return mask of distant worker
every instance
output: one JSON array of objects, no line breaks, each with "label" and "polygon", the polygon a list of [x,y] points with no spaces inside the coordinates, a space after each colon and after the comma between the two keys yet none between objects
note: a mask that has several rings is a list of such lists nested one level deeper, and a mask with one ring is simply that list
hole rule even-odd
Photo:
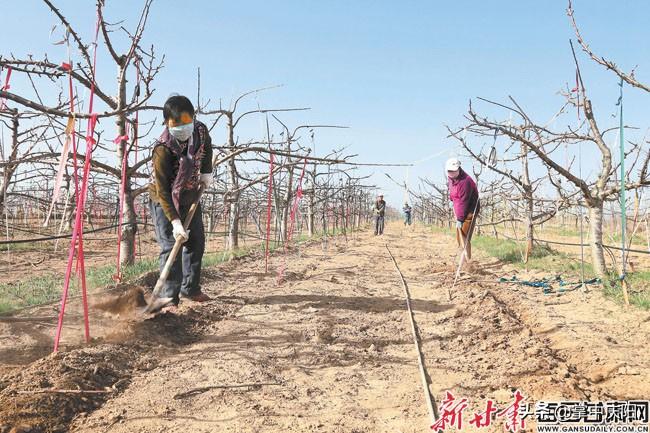
[{"label": "distant worker", "polygon": [[383,235],[385,210],[386,208],[386,203],[383,199],[383,195],[379,195],[376,201],[374,206],[375,216],[375,235]]},{"label": "distant worker", "polygon": [[406,202],[403,208],[404,216],[405,218],[404,225],[411,225],[412,221],[412,210],[411,206],[407,203]]},{"label": "distant worker", "polygon": [[152,157],[153,167],[153,181],[149,187],[151,212],[157,240],[160,247],[160,268],[162,269],[177,239],[184,241],[182,251],[176,257],[167,280],[159,296],[172,298],[172,305],[178,305],[180,296],[196,302],[204,302],[211,299],[200,288],[201,265],[205,246],[205,239],[201,208],[197,208],[187,230],[183,227],[183,221],[193,203],[198,197],[200,185],[208,189],[212,180],[212,149],[211,140],[207,126],[195,119],[195,110],[190,100],[186,96],[176,95],[169,98],[164,104],[163,113],[165,127],[160,137],[154,144]]},{"label": "distant worker", "polygon": [[479,195],[477,187],[474,181],[461,167],[460,161],[456,158],[450,158],[446,163],[446,168],[448,179],[448,183],[450,198],[452,202],[456,219],[456,237],[459,248],[463,249],[458,269],[460,269],[466,260],[468,263],[471,259],[471,240],[475,225],[476,219],[480,210]]}]

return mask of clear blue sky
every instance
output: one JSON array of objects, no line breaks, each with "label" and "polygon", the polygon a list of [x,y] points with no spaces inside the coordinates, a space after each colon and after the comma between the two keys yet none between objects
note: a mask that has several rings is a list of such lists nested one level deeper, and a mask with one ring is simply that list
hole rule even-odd
[{"label": "clear blue sky", "polygon": [[[154,44],[158,52],[166,54],[166,67],[155,84],[157,99],[152,102],[161,104],[170,92],[196,94],[196,66],[201,66],[203,97],[228,102],[231,97],[248,90],[280,83],[285,86],[260,95],[260,103],[266,107],[312,107],[311,112],[281,116],[288,124],[323,123],[351,126],[349,130],[319,132],[317,138],[319,152],[344,144],[364,162],[411,162],[440,151],[444,154],[409,170],[412,185],[420,175],[440,179],[444,160],[459,150],[446,138],[444,124],[460,125],[469,99],[480,96],[504,101],[511,94],[541,120],[549,119],[564,100],[555,93],[575,76],[568,41],[573,36],[565,11],[566,1],[340,1],[186,1],[155,0],[143,44]],[[627,70],[639,64],[637,77],[650,83],[650,30],[647,25],[650,3],[645,1],[599,1],[575,0],[574,7],[583,33],[597,52],[612,59]],[[1,54],[34,54],[38,59],[45,51],[53,61],[64,60],[64,47],[50,45],[49,32],[56,19],[39,0],[2,1]],[[616,78],[580,55],[584,77],[603,126],[614,126],[617,120],[612,118],[618,90]],[[56,2],[86,40],[90,40],[94,24],[94,1],[61,0]],[[649,95],[626,88],[626,122],[647,129]],[[137,1],[107,0],[106,20],[123,20],[132,29],[138,16]],[[384,170],[401,180],[407,175],[404,168],[364,170],[386,191],[389,201],[397,205],[403,194],[385,179]],[[262,137],[260,119],[253,119],[237,131],[242,139]],[[116,72],[102,50],[98,63],[100,78],[111,79]],[[214,142],[224,141],[217,132]],[[18,78],[13,90],[20,90]]]}]

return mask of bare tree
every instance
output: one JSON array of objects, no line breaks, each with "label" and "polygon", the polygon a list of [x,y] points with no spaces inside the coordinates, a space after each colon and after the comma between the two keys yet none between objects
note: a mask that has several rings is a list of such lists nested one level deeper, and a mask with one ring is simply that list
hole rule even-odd
[{"label": "bare tree", "polygon": [[20,125],[21,119],[31,120],[39,116],[22,114],[16,109],[6,109],[0,112],[0,122],[10,130],[10,141],[8,150],[4,149],[4,142],[0,148],[0,168],[2,171],[2,176],[0,179],[0,211],[3,210],[5,199],[20,165],[24,163],[32,152],[37,143],[43,139],[47,129],[44,125],[36,123],[32,126],[21,130]]},{"label": "bare tree", "polygon": [[[226,141],[225,148],[219,149],[227,154],[228,174],[228,189],[223,200],[228,203],[228,215],[229,215],[227,248],[231,251],[236,250],[239,245],[240,199],[241,189],[239,184],[241,176],[238,170],[236,161],[238,155],[247,152],[261,151],[250,147],[256,144],[266,144],[271,147],[270,137],[267,138],[267,143],[250,141],[244,145],[239,145],[235,139],[235,129],[241,120],[252,114],[259,114],[298,111],[308,110],[310,108],[294,108],[264,109],[258,108],[238,114],[238,106],[244,98],[262,91],[277,87],[277,86],[262,88],[246,92],[237,97],[228,109],[221,108],[214,110],[199,109],[202,115],[218,115],[212,123],[211,130],[215,127],[221,118],[226,118]],[[291,155],[290,147],[286,154]],[[220,156],[216,154],[215,159]],[[212,165],[216,167],[217,163]]]},{"label": "bare tree", "polygon": [[[10,67],[16,72],[23,73],[30,77],[43,78],[53,82],[58,79],[69,77],[71,88],[75,83],[91,91],[108,109],[102,113],[74,113],[76,118],[89,118],[93,116],[100,118],[114,118],[116,127],[116,148],[104,148],[115,153],[118,161],[125,163],[118,169],[106,164],[100,164],[102,170],[124,182],[124,202],[120,204],[125,216],[125,223],[122,229],[122,240],[120,245],[121,261],[126,264],[133,263],[135,256],[134,239],[137,228],[134,207],[134,200],[137,194],[144,192],[144,188],[133,190],[133,178],[138,177],[147,177],[137,171],[143,169],[149,159],[144,159],[130,167],[128,155],[134,151],[139,132],[134,121],[127,116],[140,110],[161,108],[144,105],[153,94],[152,82],[162,67],[163,60],[157,61],[153,46],[149,49],[142,48],[141,42],[146,25],[152,0],[145,0],[136,29],[131,32],[119,24],[111,25],[103,17],[104,1],[98,0],[96,6],[99,26],[105,47],[117,68],[117,79],[113,97],[109,91],[110,83],[101,83],[96,80],[93,60],[88,49],[90,45],[82,40],[78,33],[61,11],[49,0],[42,0],[58,19],[65,30],[65,43],[75,43],[82,58],[74,64],[70,63],[57,64],[50,61],[47,56],[40,60],[35,59],[31,56],[21,59],[12,56],[8,58],[0,58],[0,66]],[[66,105],[74,106],[76,101],[67,100],[59,94],[59,100],[54,106],[45,104],[35,90],[38,99],[31,99],[5,90],[0,92],[0,97],[13,101],[29,109],[59,118],[66,118],[72,115],[71,111],[64,111]],[[119,30],[129,41],[123,53],[119,53],[113,33]],[[131,89],[132,95],[128,96],[129,74],[137,68],[140,79]],[[131,134],[127,137],[127,124],[131,124]],[[98,139],[97,147],[102,147]]]},{"label": "bare tree", "polygon": [[[511,158],[496,158],[496,148],[493,144],[487,156],[482,149],[474,150],[466,138],[465,134],[467,130],[481,137],[494,136],[495,144],[498,134],[491,128],[486,128],[471,122],[468,126],[462,129],[454,131],[447,127],[450,135],[455,138],[475,161],[513,184],[521,196],[509,195],[509,200],[524,201],[524,209],[526,233],[526,247],[523,259],[527,262],[533,249],[534,237],[534,226],[542,224],[554,217],[561,208],[568,206],[568,197],[560,190],[560,199],[550,202],[537,199],[539,187],[547,180],[554,182],[550,173],[532,179],[529,167],[530,162],[529,149],[523,142],[512,141],[503,152],[504,155],[510,154],[515,143],[520,145],[519,153]],[[521,163],[521,170],[513,171],[512,166],[517,163]],[[519,131],[519,135],[526,136],[530,131]]]},{"label": "bare tree", "polygon": [[[592,104],[578,71],[580,85],[578,90],[583,98],[580,107],[584,114],[585,119],[579,127],[557,132],[548,127],[534,122],[516,101],[510,96],[511,105],[487,101],[492,104],[515,114],[521,123],[514,125],[499,121],[489,119],[476,113],[470,102],[468,117],[471,127],[476,129],[500,134],[523,145],[537,157],[548,169],[574,186],[588,209],[590,226],[592,259],[595,272],[600,276],[604,276],[606,272],[603,244],[602,224],[603,220],[603,206],[605,201],[614,199],[619,192],[619,188],[615,181],[615,174],[619,166],[612,161],[611,151],[604,138],[605,134],[615,129],[600,130],[594,114]],[[552,150],[562,143],[574,146],[582,143],[594,145],[601,156],[601,163],[596,179],[592,181],[575,174],[570,167],[565,167],[553,154]],[[643,156],[641,146],[637,143],[633,143],[624,156],[632,160],[627,173],[627,179],[631,179],[633,173],[638,167],[637,179],[626,183],[625,188],[631,190],[646,185],[650,185],[647,169],[650,155]],[[577,103],[568,93],[571,104]]]},{"label": "bare tree", "polygon": [[618,77],[631,86],[650,92],[650,86],[647,85],[639,81],[635,76],[635,69],[634,69],[628,73],[625,72],[612,61],[598,55],[593,52],[589,45],[582,36],[575,19],[575,14],[571,0],[569,0],[568,3],[567,13],[579,44],[584,52],[594,61],[609,70],[615,73]]}]

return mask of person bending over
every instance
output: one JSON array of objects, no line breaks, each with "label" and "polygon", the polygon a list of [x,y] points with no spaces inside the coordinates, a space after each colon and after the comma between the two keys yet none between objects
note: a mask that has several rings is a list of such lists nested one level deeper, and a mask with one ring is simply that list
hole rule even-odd
[{"label": "person bending over", "polygon": [[149,186],[150,202],[150,210],[154,224],[156,237],[160,248],[160,269],[162,270],[176,240],[184,241],[182,250],[173,263],[169,276],[158,296],[172,298],[171,305],[178,305],[180,296],[198,302],[211,300],[200,288],[201,263],[205,247],[205,239],[201,207],[199,203],[186,232],[183,222],[191,206],[198,198],[200,185],[208,189],[212,180],[212,143],[206,125],[194,119],[195,111],[191,102],[186,96],[176,95],[171,97],[164,103],[163,114],[165,127],[159,138],[154,144],[152,157],[153,167],[152,181]]},{"label": "person bending over", "polygon": [[460,261],[459,270],[467,260],[468,263],[471,259],[471,241],[476,219],[480,210],[479,193],[476,185],[474,181],[461,167],[460,161],[456,158],[451,158],[446,162],[446,166],[450,199],[453,203],[453,206],[456,219],[456,237],[459,248],[463,248]]}]

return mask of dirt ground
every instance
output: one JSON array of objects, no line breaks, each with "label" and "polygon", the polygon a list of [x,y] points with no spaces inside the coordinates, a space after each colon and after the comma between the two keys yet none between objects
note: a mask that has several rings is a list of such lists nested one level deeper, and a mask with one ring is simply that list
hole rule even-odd
[{"label": "dirt ground", "polygon": [[[202,288],[215,299],[202,305],[184,301],[178,311],[142,321],[127,311],[120,316],[93,309],[93,344],[82,346],[78,307],[72,305],[65,331],[64,350],[49,356],[55,320],[53,306],[27,312],[0,320],[0,431],[79,432],[402,432],[428,431],[431,423],[426,407],[402,284],[385,247],[387,243],[408,283],[432,395],[439,406],[446,390],[469,401],[464,427],[474,410],[484,410],[486,399],[493,399],[501,409],[513,401],[513,391],[519,389],[528,401],[570,399],[578,400],[647,399],[650,395],[650,361],[646,346],[650,336],[650,312],[624,308],[603,297],[595,287],[587,293],[574,290],[545,294],[541,288],[494,283],[495,277],[515,275],[516,271],[476,252],[474,270],[463,274],[448,302],[447,293],[452,284],[456,249],[450,236],[434,234],[422,227],[406,230],[392,222],[380,238],[365,232],[324,244],[316,242],[271,258],[272,272],[265,273],[263,258],[255,256],[206,270]],[[504,431],[500,418],[483,431]],[[534,277],[519,270],[518,278]]]}]

